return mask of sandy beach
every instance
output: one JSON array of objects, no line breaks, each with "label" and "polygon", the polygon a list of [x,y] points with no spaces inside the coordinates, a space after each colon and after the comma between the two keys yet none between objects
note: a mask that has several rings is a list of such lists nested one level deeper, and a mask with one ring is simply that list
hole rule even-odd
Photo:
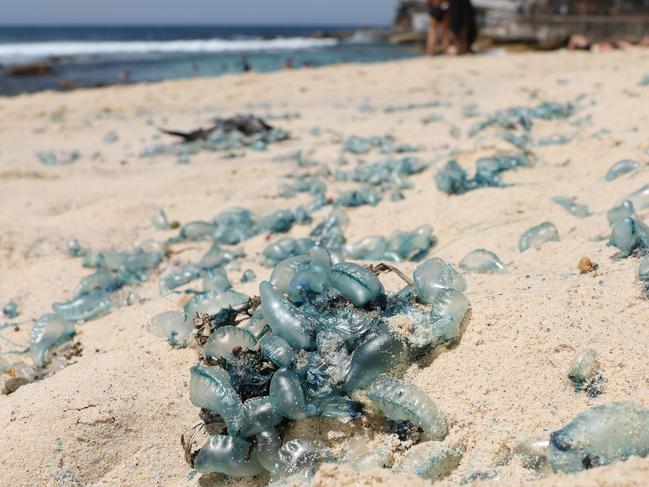
[{"label": "sandy beach", "polygon": [[[494,486],[647,486],[649,460],[635,459],[573,475],[542,476],[509,454],[520,440],[548,436],[589,406],[628,399],[649,407],[647,300],[636,277],[638,258],[612,259],[617,250],[606,245],[609,229],[605,212],[649,181],[647,126],[649,122],[649,87],[638,84],[649,68],[649,49],[601,53],[561,52],[425,59],[241,75],[0,98],[0,305],[14,298],[20,305],[19,327],[1,330],[0,352],[24,348],[29,342],[31,323],[58,302],[69,299],[81,278],[91,272],[66,253],[66,240],[76,237],[83,246],[97,250],[126,249],[146,239],[166,240],[177,232],[154,230],[149,221],[159,207],[174,221],[206,220],[231,207],[243,207],[260,214],[309,202],[307,194],[288,200],[277,196],[286,174],[338,169],[342,142],[349,137],[391,134],[400,142],[423,148],[414,155],[435,164],[409,179],[415,187],[404,192],[405,200],[348,209],[347,241],[431,224],[438,242],[430,253],[455,264],[476,247],[496,252],[507,267],[501,274],[466,274],[470,310],[459,342],[410,365],[404,378],[424,390],[448,417],[451,432],[444,443],[465,449],[460,466],[438,485],[458,485],[474,471],[496,471]],[[69,359],[67,368],[0,398],[0,485],[136,485],[265,485],[266,480],[220,480],[191,474],[180,445],[180,435],[199,418],[188,397],[189,369],[198,360],[195,349],[175,349],[146,330],[148,320],[157,313],[181,309],[183,295],[159,296],[158,281],[169,269],[200,258],[210,246],[207,242],[183,243],[136,292],[136,302],[76,327],[82,353]],[[434,175],[453,156],[472,174],[476,158],[513,149],[493,127],[469,138],[468,129],[480,118],[509,107],[535,105],[544,100],[575,103],[580,110],[569,120],[535,121],[535,140],[559,133],[573,137],[569,143],[534,147],[536,166],[504,173],[505,188],[485,188],[450,197],[436,189]],[[208,124],[211,118],[239,113],[278,114],[297,111],[301,117],[270,122],[290,132],[291,140],[270,145],[267,152],[244,150],[231,159],[216,151],[194,154],[189,164],[178,164],[173,156],[139,157],[144,147],[174,139],[159,135],[157,127],[187,130]],[[415,476],[398,479],[389,470],[355,473],[346,466],[326,465],[316,475],[313,486],[431,485]],[[229,273],[236,290],[257,296],[259,283],[271,274],[259,261],[269,236],[259,235],[243,243],[246,255]],[[575,355],[585,348],[597,348],[605,381],[602,394],[595,398],[575,391],[566,374]],[[306,431],[337,449],[350,434],[376,442],[383,434],[363,424],[310,419],[288,434],[291,439]],[[555,223],[561,239],[520,254],[517,243],[523,231],[546,220]],[[38,161],[36,151],[74,151],[82,155],[70,165],[49,167]],[[622,158],[641,162],[641,169],[610,182],[603,179],[609,167]],[[593,216],[577,219],[551,200],[561,194],[589,206]],[[293,162],[272,159],[299,149],[321,163],[315,168],[300,168]],[[374,151],[362,156],[343,154],[349,170],[361,161],[376,162],[383,155]],[[356,186],[325,175],[329,197]],[[441,101],[439,107],[386,112],[383,107]],[[581,275],[576,264],[585,255],[598,265],[597,271]],[[307,236],[310,226],[294,226],[291,237]],[[254,270],[254,282],[238,282],[244,269]],[[399,282],[392,274],[384,279],[389,290],[398,290]],[[478,117],[465,117],[463,107],[477,105]],[[113,130],[119,139],[110,145],[102,139]],[[402,263],[399,267],[411,274],[417,263]],[[313,216],[317,223],[330,212],[325,208]],[[440,120],[422,123],[434,112]],[[568,122],[590,116],[582,125]]]}]

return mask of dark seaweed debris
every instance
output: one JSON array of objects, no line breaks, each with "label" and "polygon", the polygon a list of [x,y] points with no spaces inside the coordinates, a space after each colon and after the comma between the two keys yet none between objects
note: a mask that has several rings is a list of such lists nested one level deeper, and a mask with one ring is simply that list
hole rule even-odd
[{"label": "dark seaweed debris", "polygon": [[192,142],[198,140],[208,140],[211,134],[216,131],[220,131],[226,134],[233,132],[238,132],[246,136],[250,136],[271,131],[273,127],[260,118],[253,115],[236,115],[232,117],[223,119],[220,118],[215,120],[212,126],[205,128],[201,128],[187,132],[163,129],[161,128],[161,132],[181,138],[183,142]]},{"label": "dark seaweed debris", "polygon": [[187,132],[171,130],[161,130],[166,133],[180,138],[182,142],[178,144],[157,144],[146,148],[139,154],[143,157],[152,157],[165,154],[177,156],[180,162],[189,162],[189,156],[204,151],[230,151],[247,148],[252,150],[263,151],[267,149],[268,144],[284,141],[290,138],[289,133],[281,129],[273,127],[260,118],[250,115],[238,115],[227,119],[217,119],[212,126],[201,128]]},{"label": "dark seaweed debris", "polygon": [[234,358],[228,362],[224,360],[220,361],[221,365],[227,370],[230,375],[231,384],[237,392],[242,401],[255,397],[264,396],[268,395],[271,377],[277,369],[275,365],[262,355],[261,351],[245,350],[236,350],[234,354]]}]

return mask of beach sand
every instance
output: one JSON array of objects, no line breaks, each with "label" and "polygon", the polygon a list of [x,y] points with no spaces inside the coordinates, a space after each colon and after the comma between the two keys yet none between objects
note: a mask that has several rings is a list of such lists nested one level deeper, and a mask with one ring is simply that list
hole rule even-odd
[{"label": "beach sand", "polygon": [[[52,303],[69,299],[80,278],[90,272],[64,250],[67,239],[75,237],[85,246],[97,250],[124,249],[149,238],[162,240],[175,233],[154,230],[149,223],[156,208],[164,208],[169,218],[183,223],[209,218],[234,205],[261,213],[305,203],[305,195],[289,200],[276,197],[283,175],[300,171],[293,162],[273,162],[272,158],[300,148],[334,172],[345,137],[392,134],[401,142],[424,147],[416,156],[437,161],[433,168],[411,178],[415,188],[405,191],[406,200],[349,209],[348,241],[431,224],[439,243],[431,253],[455,264],[471,250],[482,247],[496,252],[508,267],[502,275],[466,274],[471,308],[459,343],[410,366],[404,377],[427,392],[449,418],[450,434],[445,443],[466,449],[460,465],[442,485],[456,485],[472,471],[497,470],[500,480],[488,485],[581,486],[640,486],[649,483],[649,460],[636,459],[572,476],[553,476],[530,483],[537,475],[508,454],[520,440],[550,434],[590,405],[628,399],[649,407],[648,305],[636,276],[637,258],[613,260],[615,249],[606,246],[606,210],[649,181],[648,167],[609,183],[602,179],[610,165],[623,158],[648,162],[649,87],[638,86],[649,65],[649,49],[599,54],[564,52],[415,60],[125,86],[61,93],[43,93],[0,100],[0,303],[16,297],[22,309],[20,330],[3,329],[3,337],[25,347],[32,320],[49,311]],[[188,397],[189,368],[198,358],[193,349],[175,349],[146,330],[147,319],[160,312],[181,309],[180,295],[158,296],[158,273],[136,290],[139,302],[77,327],[83,353],[60,372],[0,398],[0,485],[198,485],[200,476],[191,477],[180,447],[180,435],[199,418]],[[480,189],[461,196],[447,196],[436,189],[433,174],[446,162],[449,149],[457,148],[459,163],[472,172],[476,158],[509,148],[492,128],[472,139],[465,134],[476,119],[462,116],[462,106],[475,102],[481,115],[512,106],[530,106],[542,100],[576,101],[584,108],[574,118],[591,115],[592,123],[576,128],[564,120],[536,122],[533,133],[536,138],[562,133],[577,135],[569,144],[534,148],[538,164],[503,175],[508,187]],[[230,160],[215,152],[192,155],[190,164],[178,165],[173,157],[140,158],[141,149],[156,142],[157,126],[186,130],[207,124],[212,117],[242,112],[266,113],[299,112],[302,118],[273,122],[295,138]],[[344,466],[324,466],[315,478],[316,486],[431,485],[415,477],[396,478],[389,470],[357,473]],[[604,392],[595,399],[574,391],[566,372],[575,354],[585,348],[598,349],[605,379]],[[349,433],[377,442],[382,435],[363,426],[310,420],[295,430],[317,435],[336,448]],[[237,284],[243,269],[254,269],[258,280],[269,278],[269,271],[258,263],[267,236],[261,235],[244,243],[247,256],[230,275],[237,290],[256,295],[258,283]],[[525,229],[552,220],[562,240],[519,254],[518,241]],[[46,167],[37,160],[35,151],[79,149],[81,158],[69,166]],[[579,220],[550,200],[557,195],[575,197],[595,215]],[[163,263],[162,272],[207,251],[207,242],[178,245],[185,250]],[[434,101],[443,102],[439,108],[383,113],[383,106]],[[579,274],[576,263],[585,255],[599,265],[597,273]],[[353,186],[327,179],[331,197]],[[433,112],[443,115],[443,120],[423,125],[421,119]],[[120,137],[110,145],[101,140],[113,129]],[[309,227],[296,225],[291,236],[306,236]],[[370,163],[382,158],[378,152],[360,157]],[[0,352],[20,348],[2,340]],[[376,108],[373,113],[358,110],[365,102]],[[399,282],[389,275],[386,284],[394,290]],[[249,485],[237,479],[216,485]],[[399,266],[410,273],[416,264],[406,263]],[[309,133],[313,126],[321,127],[320,136]]]}]

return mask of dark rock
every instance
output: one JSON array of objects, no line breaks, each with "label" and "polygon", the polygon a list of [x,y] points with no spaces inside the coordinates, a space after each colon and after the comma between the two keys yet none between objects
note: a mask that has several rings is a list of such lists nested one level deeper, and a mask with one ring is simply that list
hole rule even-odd
[{"label": "dark rock", "polygon": [[53,74],[53,71],[51,67],[42,63],[35,62],[32,63],[21,65],[5,67],[4,72],[5,76],[10,77],[22,77],[43,76],[47,76]]}]

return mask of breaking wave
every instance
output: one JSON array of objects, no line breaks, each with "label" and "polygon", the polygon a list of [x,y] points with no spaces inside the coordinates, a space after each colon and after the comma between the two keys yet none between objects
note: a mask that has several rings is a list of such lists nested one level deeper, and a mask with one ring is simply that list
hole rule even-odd
[{"label": "breaking wave", "polygon": [[210,53],[285,50],[296,50],[334,46],[339,42],[335,39],[329,38],[316,39],[304,37],[291,37],[289,38],[263,39],[239,39],[235,40],[217,39],[158,41],[107,41],[99,42],[65,41],[29,43],[14,43],[0,44],[0,60],[4,62],[14,62],[46,58],[52,56],[83,56],[121,54],[173,53]]}]

